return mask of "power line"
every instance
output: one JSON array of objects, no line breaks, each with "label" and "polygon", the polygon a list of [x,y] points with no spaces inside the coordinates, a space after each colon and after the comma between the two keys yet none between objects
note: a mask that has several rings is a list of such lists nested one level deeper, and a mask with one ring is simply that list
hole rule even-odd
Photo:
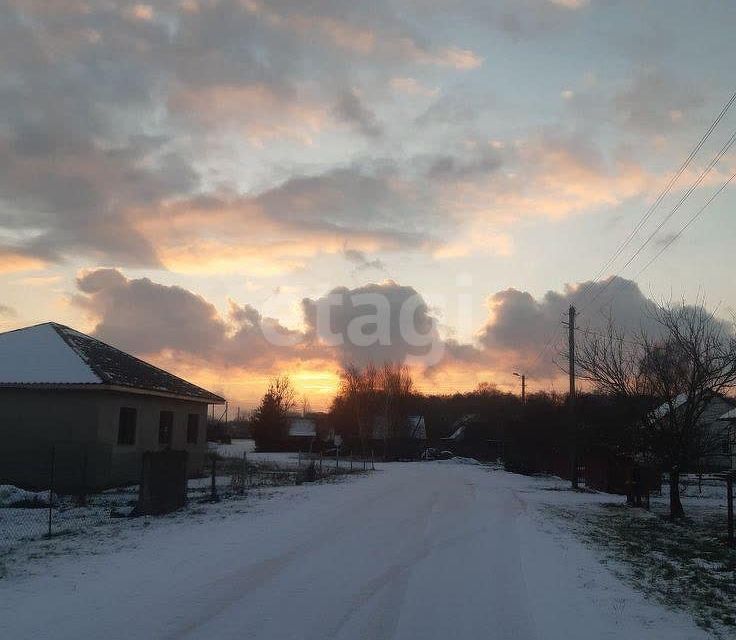
[{"label": "power line", "polygon": [[[579,298],[589,292],[600,279],[602,275],[626,249],[637,234],[651,217],[699,152],[736,100],[736,91],[734,91],[719,113],[675,173],[669,180],[654,202],[650,206],[623,242],[595,275],[592,281],[575,294],[572,302],[577,302]],[[545,343],[534,360],[529,370],[534,370],[558,333],[561,326],[560,325],[550,333]],[[666,221],[670,218],[689,195],[703,179],[704,174],[681,200],[674,211],[659,226],[655,231],[655,234]],[[584,312],[589,306],[612,282],[612,277],[606,284],[583,309]],[[653,236],[649,237],[643,246],[636,252],[634,258],[646,246]],[[734,135],[728,145],[728,149],[733,143]],[[706,170],[705,175],[710,171],[711,166]],[[631,258],[624,267],[630,264]],[[720,160],[721,154],[716,161]]]},{"label": "power line", "polygon": [[628,246],[636,235],[651,217],[677,181],[687,168],[736,100],[736,92],[734,92],[698,142],[655,200],[650,206],[623,242],[595,275],[592,281],[587,284],[577,295],[581,296],[588,292],[600,279],[603,274],[615,261]]},{"label": "power line", "polygon": [[685,224],[674,236],[670,238],[664,246],[660,249],[658,253],[649,260],[636,274],[635,279],[665,252],[689,227],[710,205],[728,186],[736,177],[736,173],[734,173],[723,184],[709,199]]},{"label": "power line", "polygon": [[558,324],[555,329],[549,333],[548,337],[544,345],[535,358],[532,364],[528,369],[529,371],[533,371],[536,367],[544,354],[550,346],[560,330],[563,313],[562,311],[558,320]]},{"label": "power line", "polygon": [[[680,229],[677,233],[668,240],[660,249],[634,276],[635,280],[654,262],[696,221],[707,209],[711,204],[736,178],[736,173],[733,173],[721,186],[705,203],[701,208],[696,211]],[[620,280],[613,291],[612,300],[623,285]]]},{"label": "power line", "polygon": [[[697,178],[691,185],[672,209],[660,222],[654,230],[630,257],[620,270],[619,274],[625,270],[640,254],[662,228],[677,212],[683,204],[697,188],[714,167],[730,149],[736,141],[736,130]],[[585,310],[615,281],[612,276],[596,293],[586,305]]]}]

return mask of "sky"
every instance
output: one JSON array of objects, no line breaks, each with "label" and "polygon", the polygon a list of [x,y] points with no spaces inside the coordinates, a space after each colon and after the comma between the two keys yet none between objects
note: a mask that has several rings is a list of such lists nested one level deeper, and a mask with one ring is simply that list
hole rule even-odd
[{"label": "sky", "polygon": [[[643,325],[648,305],[674,300],[705,304],[727,320],[736,306],[733,287],[736,187],[728,185],[679,237],[677,233],[736,171],[736,154],[728,149],[694,189],[690,189],[736,129],[736,106],[729,109],[663,199],[659,195],[734,93],[734,2],[663,0],[420,0],[357,2],[330,0],[171,0],[147,3],[69,0],[0,0],[0,330],[53,320],[87,332],[226,396],[234,406],[253,407],[273,375],[286,372],[315,409],[327,407],[345,363],[407,361],[421,391],[466,391],[485,381],[516,392],[515,370],[527,374],[530,389],[565,389],[559,358],[566,334],[560,318],[575,303],[581,327],[602,327],[610,318],[632,330]],[[614,261],[608,260],[637,227],[638,231]],[[655,202],[657,206],[641,228],[636,225]]]}]

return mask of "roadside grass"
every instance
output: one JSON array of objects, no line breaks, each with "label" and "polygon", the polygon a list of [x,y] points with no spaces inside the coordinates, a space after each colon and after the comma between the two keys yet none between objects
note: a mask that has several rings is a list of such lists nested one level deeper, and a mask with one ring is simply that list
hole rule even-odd
[{"label": "roadside grass", "polygon": [[557,514],[570,521],[573,529],[586,541],[604,552],[604,562],[620,577],[648,595],[673,608],[687,610],[701,627],[710,631],[718,638],[732,638],[736,632],[736,550],[727,548],[723,540],[724,521],[722,514],[712,511],[702,514],[697,518],[674,523],[660,515],[618,504],[606,504],[585,512],[555,508]]}]

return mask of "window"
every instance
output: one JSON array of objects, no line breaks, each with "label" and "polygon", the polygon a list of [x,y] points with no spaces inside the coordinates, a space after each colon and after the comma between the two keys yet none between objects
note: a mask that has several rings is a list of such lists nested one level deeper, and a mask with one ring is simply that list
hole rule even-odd
[{"label": "window", "polygon": [[135,445],[136,432],[137,412],[135,408],[121,407],[119,414],[118,441],[118,445]]},{"label": "window", "polygon": [[171,445],[173,426],[173,412],[169,411],[160,411],[159,432],[159,444],[164,445]]},{"label": "window", "polygon": [[187,427],[187,444],[195,444],[198,442],[199,420],[199,414],[188,414]]}]

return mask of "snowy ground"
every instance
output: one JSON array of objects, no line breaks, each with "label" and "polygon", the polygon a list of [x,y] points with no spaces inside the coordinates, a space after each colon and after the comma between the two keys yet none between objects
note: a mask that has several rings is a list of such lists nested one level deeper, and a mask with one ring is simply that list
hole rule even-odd
[{"label": "snowy ground", "polygon": [[651,511],[627,508],[620,504],[587,505],[570,509],[559,506],[551,507],[550,512],[567,519],[571,527],[583,539],[589,542],[624,580],[663,604],[690,612],[701,626],[709,629],[718,638],[736,638],[736,551],[725,544],[726,530],[726,508],[725,483],[712,477],[687,476],[681,486],[682,499],[687,519],[674,523],[668,519],[668,486],[663,486],[662,496],[652,496]]},{"label": "snowy ground", "polygon": [[473,464],[418,463],[381,465],[374,474],[325,484],[263,490],[248,499],[203,506],[195,513],[121,524],[116,534],[84,541],[45,541],[45,550],[0,581],[0,638],[71,638],[256,638],[266,640],[384,639],[547,639],[636,638],[677,640],[707,638],[688,615],[661,606],[615,576],[591,547],[577,540],[565,520],[549,516],[552,507],[569,510],[612,501],[610,496],[568,492],[560,482],[514,475]]}]

